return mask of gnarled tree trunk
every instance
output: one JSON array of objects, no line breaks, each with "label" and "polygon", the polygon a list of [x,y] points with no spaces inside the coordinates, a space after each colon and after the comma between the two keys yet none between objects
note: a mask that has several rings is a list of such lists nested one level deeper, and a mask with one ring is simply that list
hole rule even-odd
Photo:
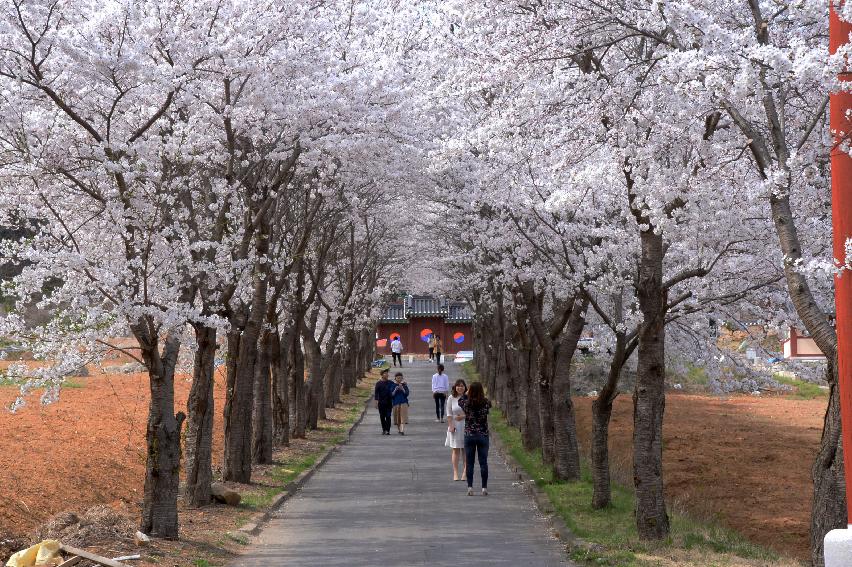
[{"label": "gnarled tree trunk", "polygon": [[272,375],[272,424],[273,430],[272,437],[274,446],[284,446],[289,445],[290,430],[289,407],[289,377],[288,373],[286,344],[289,339],[286,331],[283,342],[280,333],[276,330],[270,333],[269,344],[270,367]]},{"label": "gnarled tree trunk", "polygon": [[584,319],[588,301],[577,301],[573,308],[562,340],[559,344],[553,376],[554,434],[554,479],[565,481],[578,481],[581,475],[579,450],[574,409],[571,393],[570,373],[574,353],[585,323]]},{"label": "gnarled tree trunk", "polygon": [[522,441],[525,449],[531,451],[541,448],[541,430],[539,408],[539,400],[537,383],[535,379],[537,372],[536,364],[537,356],[534,349],[531,347],[522,351],[521,356],[521,376],[525,390],[524,403],[524,426],[522,430]]},{"label": "gnarled tree trunk", "polygon": [[273,446],[272,404],[270,364],[271,332],[265,331],[261,336],[255,369],[255,377],[252,419],[252,463],[257,464],[268,464],[272,462]]},{"label": "gnarled tree trunk", "polygon": [[847,524],[846,493],[841,435],[840,404],[836,361],[832,358],[826,358],[829,362],[826,372],[826,378],[830,385],[829,400],[824,419],[824,425],[818,455],[812,469],[812,474],[814,485],[811,524],[811,548],[813,565],[822,567],[824,563],[823,551],[825,534],[832,530],[845,528]]},{"label": "gnarled tree trunk", "polygon": [[553,412],[553,399],[552,382],[554,361],[552,356],[545,348],[541,348],[538,356],[537,377],[539,416],[541,445],[543,461],[552,466],[555,462],[554,439],[554,430],[555,426]]},{"label": "gnarled tree trunk", "polygon": [[181,464],[181,427],[186,415],[181,412],[174,414],[174,373],[180,346],[179,339],[171,334],[165,338],[162,354],[157,350],[158,340],[152,325],[147,320],[131,326],[134,334],[140,344],[142,357],[149,373],[151,396],[146,431],[146,442],[147,452],[143,502],[140,530],[149,535],[167,539],[177,539],[179,535],[177,500],[179,489],[179,472]]},{"label": "gnarled tree trunk", "polygon": [[634,405],[634,483],[636,495],[635,512],[638,533],[641,539],[656,540],[665,538],[669,532],[669,523],[664,496],[662,454],[662,430],[665,401],[664,383],[665,377],[665,324],[666,294],[662,285],[663,245],[663,236],[648,230],[641,232],[641,254],[639,276],[636,289],[643,320],[638,337],[638,359],[637,380],[633,397]]},{"label": "gnarled tree trunk", "polygon": [[289,343],[287,347],[287,363],[290,391],[290,434],[292,438],[304,438],[306,434],[307,422],[308,404],[305,379],[305,359],[300,340],[300,333],[296,330],[289,337]]},{"label": "gnarled tree trunk", "polygon": [[[254,398],[255,368],[261,331],[266,317],[268,280],[266,263],[256,262],[253,274],[253,290],[249,315],[239,341],[239,348],[233,378],[229,378],[224,421],[225,434],[223,472],[224,480],[245,483],[249,483],[251,479],[252,451],[252,418]],[[259,258],[265,258],[269,250],[268,222],[257,232],[255,249]]]},{"label": "gnarled tree trunk", "polygon": [[189,506],[203,506],[211,502],[210,485],[212,481],[212,446],[214,407],[214,378],[217,329],[198,324],[194,326],[197,345],[194,362],[192,383],[187,403],[188,414],[185,441],[186,448],[184,498]]},{"label": "gnarled tree trunk", "polygon": [[335,352],[327,363],[323,372],[324,398],[325,408],[334,408],[340,401],[341,377],[339,371],[340,356],[338,352]]},{"label": "gnarled tree trunk", "polygon": [[307,370],[306,390],[307,410],[306,414],[307,422],[307,428],[313,430],[317,429],[320,417],[320,406],[323,405],[323,384],[322,361],[322,353],[318,344],[311,331],[306,328],[303,332],[303,340],[305,348],[305,366]]},{"label": "gnarled tree trunk", "polygon": [[618,385],[622,369],[632,350],[627,348],[627,340],[624,332],[617,332],[615,350],[611,362],[607,380],[600,393],[592,403],[592,427],[591,468],[593,483],[592,508],[599,509],[609,506],[611,502],[611,480],[608,450],[608,430],[611,420],[613,404],[618,394]]}]

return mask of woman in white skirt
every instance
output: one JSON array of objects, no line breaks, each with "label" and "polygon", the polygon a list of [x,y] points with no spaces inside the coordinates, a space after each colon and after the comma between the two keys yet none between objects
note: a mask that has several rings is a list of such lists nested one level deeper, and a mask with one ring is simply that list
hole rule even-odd
[{"label": "woman in white skirt", "polygon": [[[465,469],[465,451],[464,446],[465,412],[459,405],[459,401],[465,396],[467,388],[464,380],[459,379],[455,382],[447,403],[448,428],[445,445],[451,448],[451,458],[453,469],[453,480],[458,481],[464,479]],[[461,472],[459,472],[459,461],[461,461]]]}]

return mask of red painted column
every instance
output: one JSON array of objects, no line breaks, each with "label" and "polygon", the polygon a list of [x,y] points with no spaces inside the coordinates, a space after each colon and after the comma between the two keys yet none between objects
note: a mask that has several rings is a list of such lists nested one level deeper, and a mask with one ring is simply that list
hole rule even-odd
[{"label": "red painted column", "polygon": [[[852,120],[847,116],[852,110],[852,94],[845,92],[830,95],[830,124],[836,144],[831,153],[832,187],[833,248],[834,258],[843,263],[846,255],[845,248],[847,239],[852,238],[852,157],[848,154],[850,138],[852,134]],[[852,477],[852,272],[847,271],[835,277],[836,324],[838,343],[838,369],[842,427],[842,439],[844,451],[844,466],[847,488]],[[842,21],[835,12],[833,0],[830,9],[830,52],[835,53],[839,47],[849,42],[852,24]],[[847,489],[847,521],[852,524],[852,493]],[[852,80],[852,73],[844,72],[838,77],[843,81]]]},{"label": "red painted column", "polygon": [[798,335],[797,331],[794,327],[790,327],[790,348],[791,358],[795,358],[798,353]]}]

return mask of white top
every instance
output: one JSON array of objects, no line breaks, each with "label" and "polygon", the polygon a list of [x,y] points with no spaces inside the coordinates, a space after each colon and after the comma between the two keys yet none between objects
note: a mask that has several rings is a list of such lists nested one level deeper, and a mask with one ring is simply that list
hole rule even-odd
[{"label": "white top", "polygon": [[449,377],[445,374],[439,374],[435,373],[432,378],[432,392],[438,392],[449,393]]},{"label": "white top", "polygon": [[400,340],[398,339],[394,339],[391,343],[391,351],[394,353],[401,353],[402,351],[402,344]]}]

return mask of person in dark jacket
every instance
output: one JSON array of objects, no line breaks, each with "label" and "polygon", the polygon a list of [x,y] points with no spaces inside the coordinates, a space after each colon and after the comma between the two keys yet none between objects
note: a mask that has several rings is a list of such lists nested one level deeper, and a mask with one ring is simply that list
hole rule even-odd
[{"label": "person in dark jacket", "polygon": [[389,378],[389,370],[384,368],[381,372],[381,379],[376,383],[374,391],[374,400],[379,413],[382,430],[382,435],[390,435],[391,421],[391,415],[393,407],[393,392],[396,385]]},{"label": "person in dark jacket", "polygon": [[408,419],[408,414],[409,402],[408,398],[409,394],[409,389],[401,372],[396,372],[394,381],[395,385],[393,390],[392,399],[393,408],[392,410],[393,422],[397,427],[400,435],[405,435],[404,430],[404,426]]}]

